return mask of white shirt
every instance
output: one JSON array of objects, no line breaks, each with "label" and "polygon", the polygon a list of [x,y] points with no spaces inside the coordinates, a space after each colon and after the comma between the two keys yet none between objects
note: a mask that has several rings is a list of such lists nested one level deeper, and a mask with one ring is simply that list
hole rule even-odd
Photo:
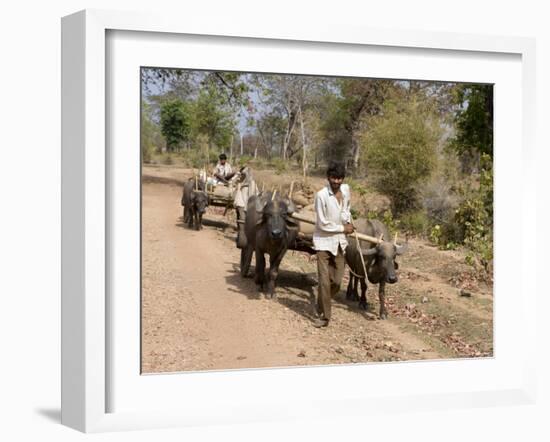
[{"label": "white shirt", "polygon": [[223,165],[219,162],[218,162],[215,168],[214,173],[220,175],[221,177],[225,177],[232,172],[232,170],[231,166],[227,162]]},{"label": "white shirt", "polygon": [[339,244],[343,252],[348,244],[344,230],[344,224],[349,223],[351,219],[350,206],[350,190],[348,184],[342,184],[340,188],[343,198],[340,204],[328,183],[327,186],[317,192],[315,199],[316,225],[313,237],[313,242],[315,250],[320,251],[329,251],[336,257]]}]

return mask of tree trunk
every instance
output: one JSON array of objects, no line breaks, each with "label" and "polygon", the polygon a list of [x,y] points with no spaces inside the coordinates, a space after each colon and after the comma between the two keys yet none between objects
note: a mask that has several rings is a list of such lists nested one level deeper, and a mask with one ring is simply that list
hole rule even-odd
[{"label": "tree trunk", "polygon": [[292,112],[292,106],[289,102],[286,107],[288,119],[287,129],[285,135],[283,142],[283,153],[282,151],[283,160],[286,160],[288,156],[287,153],[289,147],[292,134],[295,126],[296,120],[296,114]]},{"label": "tree trunk", "polygon": [[304,123],[302,111],[301,106],[299,108],[300,124],[301,128],[302,144],[302,151],[303,149],[302,158],[302,165],[303,175],[305,179],[307,175],[308,164],[307,159],[307,145],[304,127]]},{"label": "tree trunk", "polygon": [[353,134],[352,139],[353,159],[353,167],[354,171],[357,171],[359,166],[360,153],[360,149],[359,145],[355,136]]},{"label": "tree trunk", "polygon": [[290,129],[287,128],[287,132],[285,134],[284,141],[283,139],[282,154],[283,160],[286,160],[287,158],[287,152],[290,141],[291,133]]},{"label": "tree trunk", "polygon": [[358,140],[359,126],[359,122],[355,121],[352,125],[351,130],[351,134],[352,156],[352,163],[353,169],[356,173],[358,171],[361,153],[360,145]]}]

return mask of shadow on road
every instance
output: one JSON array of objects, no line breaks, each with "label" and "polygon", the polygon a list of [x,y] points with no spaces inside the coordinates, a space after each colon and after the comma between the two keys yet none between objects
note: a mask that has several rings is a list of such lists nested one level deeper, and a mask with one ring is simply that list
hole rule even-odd
[{"label": "shadow on road", "polygon": [[224,230],[230,227],[231,227],[230,224],[224,221],[209,219],[211,218],[203,218],[203,225],[208,227],[212,227],[219,228]]},{"label": "shadow on road", "polygon": [[[314,288],[317,284],[317,274],[313,273],[305,273],[281,269],[276,284],[276,298],[272,301],[280,303],[309,320],[316,318],[316,294]],[[267,294],[259,292],[254,281],[254,269],[252,265],[248,277],[244,278],[240,275],[240,268],[238,264],[231,262],[233,273],[226,277],[227,289],[228,291],[244,295],[251,300],[258,300],[266,298]],[[358,313],[368,321],[376,319],[374,303],[369,302],[367,312],[359,307],[357,301],[347,301],[345,291],[346,285],[342,283],[342,289],[333,299],[333,308],[346,310]],[[371,298],[378,295],[371,293]]]},{"label": "shadow on road", "polygon": [[[212,227],[220,229],[224,231],[232,226],[228,223],[223,221],[215,220],[207,218],[202,218],[202,224],[203,228],[206,227]],[[195,230],[195,228],[189,228],[187,223],[183,223],[183,217],[179,217],[177,222],[176,222],[175,226],[186,229],[191,230]]]}]

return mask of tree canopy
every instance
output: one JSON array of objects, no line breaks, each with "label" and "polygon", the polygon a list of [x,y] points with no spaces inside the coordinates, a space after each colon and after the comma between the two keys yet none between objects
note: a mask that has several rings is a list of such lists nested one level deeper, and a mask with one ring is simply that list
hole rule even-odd
[{"label": "tree canopy", "polygon": [[458,107],[455,120],[456,130],[456,135],[453,141],[454,148],[461,154],[474,152],[478,154],[486,154],[492,157],[493,153],[493,86],[484,84],[460,84],[455,89],[453,98]]},{"label": "tree canopy", "polygon": [[189,107],[186,103],[178,99],[171,99],[171,100],[164,102],[161,107],[160,116],[161,131],[166,140],[166,147],[168,151],[172,151],[177,150],[181,143],[188,141],[191,128],[191,115]]}]

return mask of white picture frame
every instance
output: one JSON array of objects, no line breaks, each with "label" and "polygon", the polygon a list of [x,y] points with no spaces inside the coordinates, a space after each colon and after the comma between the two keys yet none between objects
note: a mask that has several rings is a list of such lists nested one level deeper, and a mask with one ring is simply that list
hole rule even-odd
[{"label": "white picture frame", "polygon": [[[533,242],[521,240],[528,231],[534,231],[536,199],[534,168],[535,45],[532,39],[407,31],[400,30],[395,32],[331,25],[304,26],[299,29],[279,24],[237,26],[229,22],[217,22],[197,17],[183,22],[176,17],[94,10],[86,10],[63,18],[62,25],[62,396],[62,424],[86,432],[210,424],[216,422],[231,423],[296,418],[366,414],[374,412],[533,403],[535,395],[535,324],[528,316],[529,306],[536,305],[536,288],[532,279],[526,277],[526,257],[535,253]],[[515,152],[522,161],[523,186],[517,189],[522,204],[519,238],[520,255],[514,257],[514,263],[522,263],[522,272],[516,286],[522,295],[514,301],[518,312],[514,327],[523,344],[510,379],[484,388],[480,385],[451,392],[439,386],[450,382],[444,378],[457,367],[414,363],[396,369],[396,373],[418,376],[421,372],[446,371],[434,388],[421,395],[418,391],[395,390],[373,396],[360,389],[352,395],[343,392],[323,400],[310,396],[301,401],[281,397],[267,405],[260,400],[256,387],[279,378],[291,382],[304,382],[303,369],[332,376],[345,367],[232,372],[230,381],[248,389],[248,394],[230,401],[220,393],[219,402],[207,411],[199,405],[199,389],[175,407],[166,394],[178,380],[178,375],[165,376],[162,380],[166,401],[170,406],[157,405],[133,410],[112,410],[108,399],[114,386],[110,375],[115,358],[108,337],[113,318],[107,293],[109,284],[109,244],[114,240],[107,226],[113,208],[109,185],[109,155],[107,144],[106,120],[110,117],[107,107],[110,77],[106,76],[108,50],[107,37],[109,32],[141,32],[151,36],[216,38],[286,46],[336,46],[344,50],[367,47],[383,52],[397,49],[403,53],[421,50],[435,59],[451,54],[467,54],[479,62],[496,54],[514,59],[520,71],[519,110],[510,116],[520,116],[518,138],[521,149]],[[494,371],[500,356],[497,350],[492,361],[461,361],[460,369],[470,373],[480,370]],[[202,373],[188,379],[196,386],[219,385],[222,392],[226,381],[220,373]],[[392,370],[393,365],[382,365],[348,367],[347,375],[354,376]],[[511,325],[496,320],[496,339]],[[495,102],[496,120],[504,113],[505,103]],[[496,280],[495,285],[503,295],[511,291]],[[495,235],[497,257],[502,241]],[[338,407],[322,407],[328,401],[333,401]],[[495,162],[497,184],[499,163]],[[495,145],[501,143],[496,132]]]}]

